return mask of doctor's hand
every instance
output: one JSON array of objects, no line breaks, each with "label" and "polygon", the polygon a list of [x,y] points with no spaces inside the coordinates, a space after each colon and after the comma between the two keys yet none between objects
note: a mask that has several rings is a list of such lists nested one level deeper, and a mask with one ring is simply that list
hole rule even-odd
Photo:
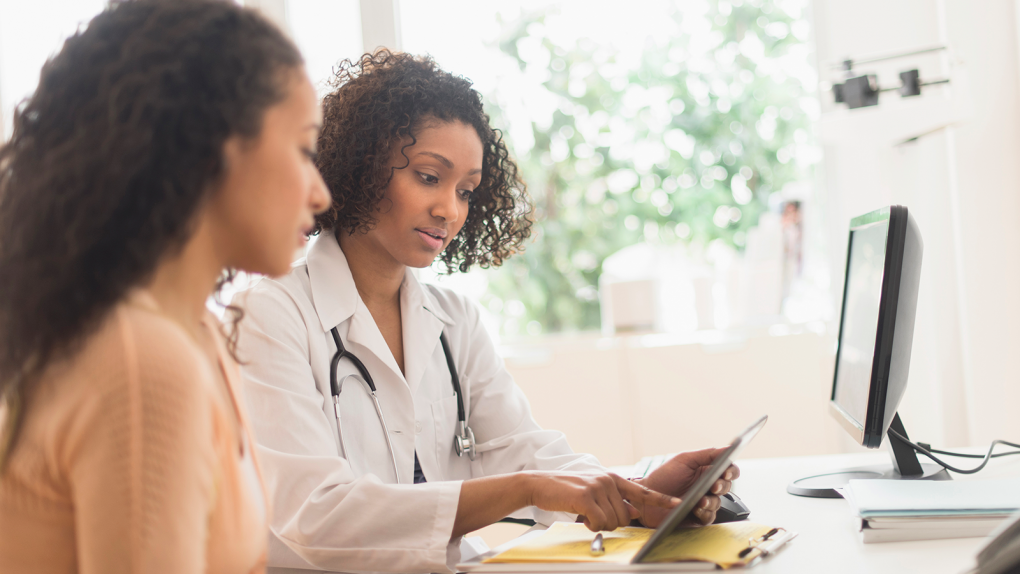
[{"label": "doctor's hand", "polygon": [[549,511],[562,511],[580,515],[579,519],[592,531],[610,530],[629,525],[631,520],[645,515],[666,514],[680,503],[680,499],[654,491],[647,487],[611,473],[600,472],[580,473],[546,472],[531,471],[525,473],[531,480],[527,490],[530,494],[528,505]]},{"label": "doctor's hand", "polygon": [[[686,492],[711,466],[716,457],[726,450],[723,448],[712,448],[678,454],[643,479],[638,479],[634,481],[655,491],[659,491],[668,495],[682,497]],[[721,502],[719,497],[729,492],[733,480],[739,477],[739,469],[732,464],[711,487],[708,494],[701,499],[691,516],[703,524],[710,524],[714,521]],[[668,510],[655,507],[647,507],[640,517],[641,523],[648,527],[656,528],[668,514]]]},{"label": "doctor's hand", "polygon": [[645,486],[610,473],[602,472],[558,472],[524,471],[514,473],[469,479],[461,483],[459,500],[451,540],[495,522],[524,507],[535,506],[543,510],[577,514],[591,531],[615,529],[627,525],[635,518],[655,515],[656,511],[664,516],[681,502],[679,498],[656,492]]}]

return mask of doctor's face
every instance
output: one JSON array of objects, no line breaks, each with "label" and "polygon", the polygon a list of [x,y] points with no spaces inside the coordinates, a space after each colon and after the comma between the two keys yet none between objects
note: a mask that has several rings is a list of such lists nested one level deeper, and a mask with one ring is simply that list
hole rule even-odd
[{"label": "doctor's face", "polygon": [[[417,131],[414,145],[395,151],[390,163],[394,169],[392,177],[377,208],[377,223],[364,237],[378,254],[404,266],[420,268],[430,265],[462,228],[467,215],[471,193],[481,182],[483,151],[482,143],[475,129],[459,121],[450,122],[428,121]],[[410,143],[409,137],[402,145]]]}]

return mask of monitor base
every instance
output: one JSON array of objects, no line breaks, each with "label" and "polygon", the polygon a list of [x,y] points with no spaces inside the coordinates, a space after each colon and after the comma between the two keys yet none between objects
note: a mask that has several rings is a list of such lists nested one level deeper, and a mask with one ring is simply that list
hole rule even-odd
[{"label": "monitor base", "polygon": [[793,481],[787,487],[787,492],[797,496],[821,498],[842,498],[836,489],[847,486],[849,480],[856,479],[927,480],[952,480],[946,469],[937,464],[921,463],[922,473],[918,475],[904,476],[895,470],[892,464],[880,465],[843,470],[819,475],[801,478]]},{"label": "monitor base", "polygon": [[895,413],[886,432],[886,440],[882,442],[890,454],[890,464],[844,470],[797,479],[788,485],[787,492],[798,496],[824,498],[841,498],[840,494],[835,489],[847,486],[848,480],[859,479],[926,480],[952,480],[947,470],[939,464],[920,463],[913,448],[894,436],[891,431],[895,431],[904,438],[908,437],[899,415]]}]

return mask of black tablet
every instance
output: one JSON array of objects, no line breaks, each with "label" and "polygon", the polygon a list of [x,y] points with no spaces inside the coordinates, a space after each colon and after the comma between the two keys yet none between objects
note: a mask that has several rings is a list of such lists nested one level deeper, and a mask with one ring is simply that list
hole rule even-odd
[{"label": "black tablet", "polygon": [[640,563],[657,546],[660,541],[680,527],[681,522],[695,509],[697,504],[709,491],[714,482],[721,477],[729,467],[739,451],[757,434],[767,421],[767,415],[760,418],[741,433],[737,437],[724,452],[715,459],[712,466],[685,494],[683,501],[678,505],[660,525],[652,536],[634,557],[630,563]]}]

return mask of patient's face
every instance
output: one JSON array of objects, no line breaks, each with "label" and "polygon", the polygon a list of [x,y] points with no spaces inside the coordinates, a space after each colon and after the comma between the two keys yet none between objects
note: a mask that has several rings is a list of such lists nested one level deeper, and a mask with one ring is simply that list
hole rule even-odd
[{"label": "patient's face", "polygon": [[279,275],[287,272],[298,248],[305,244],[314,222],[314,215],[327,208],[329,199],[324,182],[314,164],[314,157],[321,120],[321,112],[314,89],[302,68],[286,74],[286,94],[285,99],[265,111],[261,133],[252,140],[234,136],[225,143],[225,172],[220,190],[213,196],[210,204],[218,246],[231,267],[262,274]]}]

